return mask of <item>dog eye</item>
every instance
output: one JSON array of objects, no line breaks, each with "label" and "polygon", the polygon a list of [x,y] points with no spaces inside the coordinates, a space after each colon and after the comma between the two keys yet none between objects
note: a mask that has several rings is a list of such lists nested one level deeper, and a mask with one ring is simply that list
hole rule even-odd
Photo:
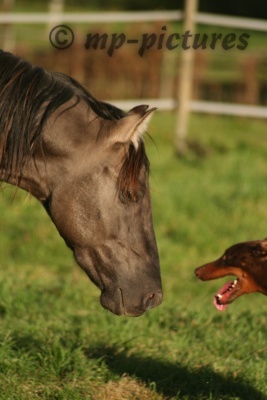
[{"label": "dog eye", "polygon": [[263,249],[262,251],[262,248],[258,246],[257,246],[253,248],[252,251],[253,255],[256,257],[261,257],[265,256],[265,253]]},{"label": "dog eye", "polygon": [[226,254],[225,253],[222,257],[222,261],[225,266],[227,263],[227,259],[228,259]]}]

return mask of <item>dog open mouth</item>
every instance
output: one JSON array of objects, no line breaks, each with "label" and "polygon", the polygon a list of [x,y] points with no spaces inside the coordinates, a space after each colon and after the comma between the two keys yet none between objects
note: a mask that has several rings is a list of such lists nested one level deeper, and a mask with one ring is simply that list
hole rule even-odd
[{"label": "dog open mouth", "polygon": [[215,295],[213,301],[213,303],[218,310],[221,311],[225,311],[227,307],[236,297],[235,295],[239,288],[238,286],[239,280],[239,278],[234,279],[236,280],[226,283]]}]

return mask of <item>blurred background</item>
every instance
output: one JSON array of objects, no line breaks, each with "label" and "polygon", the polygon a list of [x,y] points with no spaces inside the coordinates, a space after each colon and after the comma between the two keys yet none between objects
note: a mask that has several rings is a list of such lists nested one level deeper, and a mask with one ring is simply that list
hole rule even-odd
[{"label": "blurred background", "polygon": [[[39,23],[3,23],[1,24],[0,47],[20,55],[49,70],[61,71],[71,75],[87,86],[98,98],[107,99],[172,98],[177,94],[182,51],[181,46],[171,51],[165,48],[158,50],[153,46],[141,58],[135,45],[124,45],[109,58],[106,50],[84,49],[87,33],[109,34],[122,32],[128,37],[141,37],[144,33],[160,35],[163,31],[161,27],[166,26],[166,34],[179,33],[180,35],[184,33],[182,21],[163,20],[117,23],[84,23],[66,22],[72,29],[75,35],[74,45],[65,51],[54,49],[49,42],[49,32],[55,23]],[[238,29],[234,27],[225,28],[217,26],[198,24],[195,32],[211,36],[214,32],[224,35],[234,32],[238,37],[244,32],[250,35],[248,47],[243,51],[235,48],[226,51],[219,44],[215,49],[195,50],[195,57],[193,77],[193,99],[220,101],[265,105],[267,101],[267,79],[266,75],[267,57],[266,45],[267,34],[258,30]],[[107,0],[96,1],[72,0],[31,1],[27,0],[3,0],[0,11],[10,13],[48,13],[52,15],[58,12],[78,13],[106,11],[175,10],[173,1],[150,1],[116,0],[111,2]],[[231,2],[200,0],[197,8],[200,12],[259,19],[259,24],[267,15],[267,4],[259,0],[253,2],[237,0]],[[181,0],[175,3],[177,10],[183,10],[185,3]]]}]

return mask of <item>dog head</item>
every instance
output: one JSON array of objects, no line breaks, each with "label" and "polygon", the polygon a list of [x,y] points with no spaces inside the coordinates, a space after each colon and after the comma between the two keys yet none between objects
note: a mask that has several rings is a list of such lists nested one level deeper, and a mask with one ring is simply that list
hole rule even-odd
[{"label": "dog head", "polygon": [[250,241],[236,244],[227,249],[223,255],[218,259],[212,262],[203,265],[195,270],[196,276],[203,281],[217,279],[222,277],[231,275],[235,277],[236,279],[224,285],[214,296],[214,303],[217,309],[221,311],[225,310],[227,305],[235,300],[242,295],[254,292],[259,292],[267,295],[267,239],[262,240]]}]

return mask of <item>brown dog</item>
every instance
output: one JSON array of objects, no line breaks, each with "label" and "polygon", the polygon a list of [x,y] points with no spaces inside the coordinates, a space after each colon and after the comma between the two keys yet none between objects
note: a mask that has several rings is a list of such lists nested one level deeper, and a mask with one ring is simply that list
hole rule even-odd
[{"label": "brown dog", "polygon": [[248,294],[254,292],[260,292],[267,296],[267,238],[263,240],[251,241],[236,244],[226,250],[223,256],[215,261],[206,264],[196,269],[195,272],[196,276],[203,281],[217,279],[225,276],[232,275],[236,277],[236,279],[224,285],[214,296],[214,305],[218,310],[223,311],[226,309],[227,305],[231,303],[243,294]]}]

